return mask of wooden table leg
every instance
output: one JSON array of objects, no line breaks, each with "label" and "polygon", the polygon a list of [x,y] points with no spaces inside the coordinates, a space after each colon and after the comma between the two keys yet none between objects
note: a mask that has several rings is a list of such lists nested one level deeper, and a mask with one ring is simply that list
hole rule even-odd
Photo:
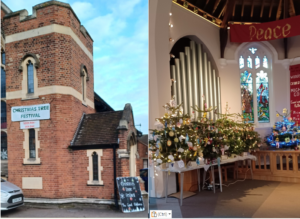
[{"label": "wooden table leg", "polygon": [[165,201],[167,204],[168,190],[168,172],[165,171],[164,174],[165,172]]},{"label": "wooden table leg", "polygon": [[180,204],[182,207],[183,193],[183,189],[184,177],[184,173],[180,173],[181,181],[181,185],[180,186],[181,188],[180,193],[181,191],[180,196]]},{"label": "wooden table leg", "polygon": [[221,167],[222,166],[218,165],[219,178],[220,184],[220,190],[222,193],[222,172]]},{"label": "wooden table leg", "polygon": [[200,169],[197,169],[198,183],[199,193],[201,191],[200,178]]},{"label": "wooden table leg", "polygon": [[252,168],[252,164],[250,159],[248,159],[250,162],[250,166],[251,178],[253,181],[253,173]]},{"label": "wooden table leg", "polygon": [[214,192],[215,194],[215,185],[214,172],[214,167],[212,164],[211,169],[212,176],[213,182],[212,180]]}]

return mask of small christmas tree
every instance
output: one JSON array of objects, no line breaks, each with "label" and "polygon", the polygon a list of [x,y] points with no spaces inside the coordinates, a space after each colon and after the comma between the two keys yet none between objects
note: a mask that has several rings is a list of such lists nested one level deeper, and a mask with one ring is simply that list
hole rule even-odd
[{"label": "small christmas tree", "polygon": [[272,129],[272,133],[269,137],[268,135],[265,140],[270,146],[278,148],[282,148],[289,147],[293,148],[296,150],[300,149],[298,147],[300,135],[300,129],[297,122],[297,124],[295,124],[295,123],[290,116],[290,112],[285,108],[283,110],[283,114],[280,114],[278,111],[276,115],[277,118],[281,117],[282,119],[279,121],[275,122],[275,124]]}]

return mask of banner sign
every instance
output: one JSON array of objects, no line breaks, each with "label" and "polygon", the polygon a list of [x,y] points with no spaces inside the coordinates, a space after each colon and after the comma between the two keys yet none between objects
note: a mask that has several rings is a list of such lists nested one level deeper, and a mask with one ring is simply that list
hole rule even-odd
[{"label": "banner sign", "polygon": [[43,120],[50,119],[50,104],[39,104],[41,105],[22,106],[12,107],[11,110],[11,120],[14,121],[18,121],[37,120]]},{"label": "banner sign", "polygon": [[24,129],[39,128],[40,126],[40,121],[38,120],[36,121],[30,121],[20,122],[20,129]]},{"label": "banner sign", "polygon": [[140,187],[138,178],[136,177],[117,177],[117,183],[120,199],[122,210],[123,213],[127,213],[145,211],[145,209]]},{"label": "banner sign", "polygon": [[230,42],[244,42],[265,41],[279,39],[288,37],[292,37],[300,34],[300,30],[299,26],[300,20],[300,15],[289,18],[270,22],[258,24],[244,25],[238,24],[234,24],[230,25]]},{"label": "banner sign", "polygon": [[296,65],[290,66],[290,105],[291,115],[292,119],[296,122],[300,121],[300,64]]}]

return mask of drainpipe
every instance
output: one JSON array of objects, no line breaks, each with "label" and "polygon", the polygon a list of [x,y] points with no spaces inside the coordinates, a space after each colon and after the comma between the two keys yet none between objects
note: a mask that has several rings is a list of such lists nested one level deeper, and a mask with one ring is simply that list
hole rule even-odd
[{"label": "drainpipe", "polygon": [[116,175],[116,151],[115,144],[113,144],[113,154],[114,170],[114,196],[115,206],[118,211],[119,208],[117,196],[117,190]]}]

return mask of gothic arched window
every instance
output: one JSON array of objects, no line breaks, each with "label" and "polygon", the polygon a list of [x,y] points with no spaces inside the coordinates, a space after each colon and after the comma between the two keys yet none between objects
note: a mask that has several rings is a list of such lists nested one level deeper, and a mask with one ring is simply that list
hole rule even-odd
[{"label": "gothic arched window", "polygon": [[98,155],[95,151],[92,155],[93,169],[93,181],[97,181],[99,180],[98,173]]},{"label": "gothic arched window", "polygon": [[7,148],[7,134],[5,132],[1,132],[1,160],[6,160],[8,159]]},{"label": "gothic arched window", "polygon": [[27,75],[28,93],[34,93],[34,74],[33,63],[29,60],[27,64]]},{"label": "gothic arched window", "polygon": [[3,67],[1,69],[1,98],[5,98],[6,96],[6,73]]},{"label": "gothic arched window", "polygon": [[[269,81],[270,65],[270,61],[265,53],[263,49],[259,48],[251,47],[242,52],[239,57],[240,80],[241,88],[241,94],[242,112],[244,119],[249,122],[268,123],[270,122],[269,101]],[[244,63],[245,59],[247,64]]]}]

